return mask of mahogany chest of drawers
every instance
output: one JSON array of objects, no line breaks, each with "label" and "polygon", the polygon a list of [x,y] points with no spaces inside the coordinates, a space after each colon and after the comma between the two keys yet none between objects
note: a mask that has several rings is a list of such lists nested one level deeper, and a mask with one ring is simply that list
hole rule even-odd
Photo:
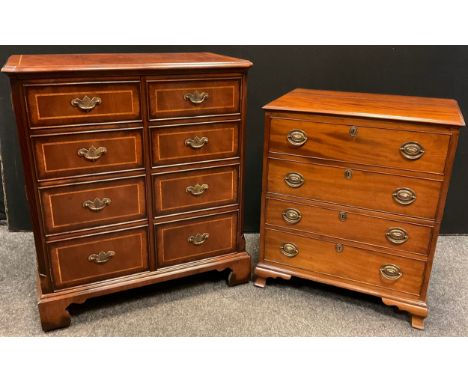
[{"label": "mahogany chest of drawers", "polygon": [[267,278],[289,278],[296,276],[378,296],[388,305],[393,305],[411,314],[413,327],[423,329],[423,320],[429,314],[426,302],[428,285],[458,139],[458,128],[465,125],[456,101],[451,100],[297,89],[266,105],[260,258],[255,270],[255,286],[264,287]]},{"label": "mahogany chest of drawers", "polygon": [[243,177],[247,70],[252,65],[249,61],[208,53],[182,53],[178,54],[108,54],[11,56],[2,71],[10,75],[13,103],[16,114],[37,252],[39,308],[43,329],[48,330],[69,325],[68,304],[84,302],[88,298],[207,271],[230,269],[228,285],[248,282],[250,278],[250,256],[246,253],[243,235]]}]

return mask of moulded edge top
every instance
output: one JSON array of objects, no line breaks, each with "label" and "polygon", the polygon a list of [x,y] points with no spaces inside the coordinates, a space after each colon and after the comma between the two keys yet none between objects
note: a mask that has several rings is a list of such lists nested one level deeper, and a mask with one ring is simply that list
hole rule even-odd
[{"label": "moulded edge top", "polygon": [[297,88],[265,105],[263,109],[269,111],[281,111],[298,112],[351,117],[357,117],[414,122],[462,127],[466,124],[456,100],[450,99],[407,96],[376,94],[307,89]]},{"label": "moulded edge top", "polygon": [[99,54],[63,54],[29,55],[14,55],[10,56],[1,71],[8,74],[23,73],[94,71],[119,70],[147,70],[192,69],[248,68],[253,65],[251,61],[207,52],[195,52],[191,53],[135,53],[123,54],[119,53]]}]

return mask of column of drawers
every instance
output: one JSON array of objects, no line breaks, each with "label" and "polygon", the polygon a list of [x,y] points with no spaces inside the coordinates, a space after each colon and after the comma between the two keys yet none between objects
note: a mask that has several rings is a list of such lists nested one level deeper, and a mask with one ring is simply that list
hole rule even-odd
[{"label": "column of drawers", "polygon": [[44,233],[53,290],[76,286],[149,270],[149,256],[146,179],[143,139],[144,130],[141,108],[140,79],[136,77],[116,80],[94,79],[32,81],[24,86],[28,125],[28,132],[41,215],[41,225]]},{"label": "column of drawers", "polygon": [[153,206],[158,265],[164,267],[201,259],[235,251],[239,238],[237,234],[239,215],[240,143],[242,77],[238,75],[222,76],[214,74],[201,76],[187,75],[164,77],[148,77],[146,81],[148,101],[148,113],[151,147]]},{"label": "column of drawers", "polygon": [[423,320],[427,315],[426,296],[435,245],[437,238],[456,137],[451,129],[425,125],[341,117],[333,117],[271,110],[266,114],[265,151],[260,261],[256,269],[256,286],[264,287],[266,278],[299,276],[379,296],[386,303],[412,312],[413,326],[423,328]]}]

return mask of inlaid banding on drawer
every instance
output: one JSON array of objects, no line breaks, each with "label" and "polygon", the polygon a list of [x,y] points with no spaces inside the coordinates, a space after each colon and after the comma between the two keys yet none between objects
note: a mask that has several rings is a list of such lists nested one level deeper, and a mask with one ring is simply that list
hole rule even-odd
[{"label": "inlaid banding on drawer", "polygon": [[34,127],[74,124],[123,121],[141,121],[140,108],[139,83],[127,82],[113,82],[58,84],[42,84],[25,86],[27,103],[30,125]]},{"label": "inlaid banding on drawer", "polygon": [[[443,174],[450,140],[450,134],[427,133],[412,131],[387,129],[340,124],[322,123],[299,120],[271,118],[270,143],[269,148],[270,152],[283,153],[308,157],[336,160],[347,162],[387,167],[391,167],[409,170]],[[308,137],[301,145],[291,144],[290,132],[300,130]]]},{"label": "inlaid banding on drawer", "polygon": [[[418,296],[423,282],[426,262],[421,260],[417,260],[365,250],[340,243],[309,238],[280,231],[265,229],[265,246],[264,257],[266,261],[333,276],[374,286]],[[293,256],[285,256],[281,249],[285,247],[285,243],[293,244],[297,253]],[[391,275],[389,271],[394,271]]]},{"label": "inlaid banding on drawer", "polygon": [[107,132],[45,136],[37,136],[33,138],[34,151],[37,174],[40,180],[45,179],[118,171],[143,168],[142,145],[142,129],[117,132]]},{"label": "inlaid banding on drawer", "polygon": [[195,219],[191,220],[160,225],[156,227],[157,246],[158,252],[158,263],[162,266],[168,266],[190,261],[226,254],[235,251],[236,246],[237,212],[233,213]]},{"label": "inlaid banding on drawer", "polygon": [[165,81],[148,81],[149,106],[149,116],[150,120],[154,119],[171,118],[223,114],[231,114],[240,112],[240,78],[231,78],[227,79],[217,79],[209,80],[205,79]]},{"label": "inlaid banding on drawer", "polygon": [[134,273],[142,272],[148,269],[147,228],[141,228],[121,232],[98,235],[86,238],[72,239],[48,245],[54,279],[55,288],[63,288],[102,280]]},{"label": "inlaid banding on drawer", "polygon": [[202,170],[195,170],[154,176],[155,216],[165,214],[218,206],[236,203],[238,199],[238,165]]},{"label": "inlaid banding on drawer", "polygon": [[75,185],[41,189],[41,200],[44,213],[44,224],[48,233],[62,232],[110,224],[121,223],[146,218],[145,186],[143,177],[133,179],[106,181]]},{"label": "inlaid banding on drawer", "polygon": [[[290,201],[267,199],[266,203],[266,223],[271,225],[338,238],[349,240],[396,250],[407,251],[424,255],[428,255],[432,234],[432,227],[416,224],[412,224],[394,220],[386,219],[369,215],[364,212],[360,213],[349,211],[344,207],[326,207],[301,204]],[[300,214],[300,219],[293,220],[288,218],[293,212],[295,216]],[[406,234],[406,238],[401,236],[402,232]]]},{"label": "inlaid banding on drawer", "polygon": [[160,165],[208,160],[235,157],[239,155],[238,150],[238,138],[239,122],[227,122],[225,123],[219,123],[199,125],[189,125],[180,127],[164,128],[156,128],[152,129],[152,145],[153,165]]},{"label": "inlaid banding on drawer", "polygon": [[[435,218],[439,196],[441,190],[442,182],[405,176],[392,175],[370,171],[358,170],[343,167],[323,165],[308,163],[301,163],[283,160],[269,159],[268,192],[300,197],[388,212],[432,219]],[[301,174],[304,180],[300,188],[289,187],[284,178],[292,170]],[[399,203],[393,195],[402,189],[409,189],[413,191],[415,197],[410,204]]]}]

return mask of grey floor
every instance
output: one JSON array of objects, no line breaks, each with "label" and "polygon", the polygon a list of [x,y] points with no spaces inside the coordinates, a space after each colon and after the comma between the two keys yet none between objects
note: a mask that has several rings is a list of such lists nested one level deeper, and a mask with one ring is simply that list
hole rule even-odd
[{"label": "grey floor", "polygon": [[[230,288],[225,284],[226,274],[213,272],[89,300],[85,304],[71,306],[72,325],[68,328],[47,333],[42,332],[36,307],[35,284],[35,256],[32,233],[9,233],[5,226],[0,226],[0,336],[285,336],[468,336],[468,263],[465,258],[468,253],[468,237],[458,236],[440,237],[429,292],[430,315],[426,320],[426,331],[419,331],[411,328],[407,315],[384,305],[376,298],[299,279],[288,281],[269,281],[265,289],[255,288],[252,283]],[[249,252],[257,259],[258,235],[246,235]]]}]

